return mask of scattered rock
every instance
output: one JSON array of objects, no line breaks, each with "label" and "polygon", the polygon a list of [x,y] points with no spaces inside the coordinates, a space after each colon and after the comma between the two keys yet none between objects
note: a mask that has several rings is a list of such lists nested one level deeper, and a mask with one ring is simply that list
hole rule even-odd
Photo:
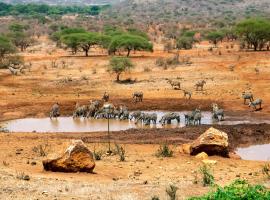
[{"label": "scattered rock", "polygon": [[208,155],[204,152],[202,152],[198,154],[195,156],[195,158],[200,159],[202,159],[203,160],[208,158]]},{"label": "scattered rock", "polygon": [[37,164],[36,161],[32,161],[31,164],[33,166]]},{"label": "scattered rock", "polygon": [[30,180],[30,176],[28,175],[26,175],[21,178],[24,180],[29,181]]},{"label": "scattered rock", "polygon": [[214,165],[218,162],[215,160],[203,159],[205,160],[202,160],[203,163],[207,165]]},{"label": "scattered rock", "polygon": [[204,152],[208,154],[210,156],[215,155],[219,155],[224,157],[228,157],[228,152],[229,154],[228,147],[228,135],[224,132],[218,130],[212,127],[206,131],[206,132],[199,136],[196,140],[191,143],[190,152],[191,155],[196,155],[202,152]]},{"label": "scattered rock", "polygon": [[63,155],[55,159],[44,160],[43,162],[43,166],[46,171],[61,172],[83,172],[92,173],[94,168],[95,168],[95,164],[92,152],[89,150],[81,140],[74,140],[70,146],[67,149]]}]

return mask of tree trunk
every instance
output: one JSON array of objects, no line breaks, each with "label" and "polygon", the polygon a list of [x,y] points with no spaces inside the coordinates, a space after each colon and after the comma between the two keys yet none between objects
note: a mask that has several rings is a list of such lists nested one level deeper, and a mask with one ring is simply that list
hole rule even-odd
[{"label": "tree trunk", "polygon": [[120,74],[122,73],[117,73],[116,81],[119,82],[120,82]]},{"label": "tree trunk", "polygon": [[132,50],[128,49],[127,57],[129,57],[131,51]]},{"label": "tree trunk", "polygon": [[88,54],[89,50],[86,49],[85,52],[85,56],[88,57],[89,55]]}]

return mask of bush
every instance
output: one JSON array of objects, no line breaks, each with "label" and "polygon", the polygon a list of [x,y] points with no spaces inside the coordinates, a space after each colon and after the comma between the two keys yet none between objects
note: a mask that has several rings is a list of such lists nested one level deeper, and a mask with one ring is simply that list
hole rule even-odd
[{"label": "bush", "polygon": [[125,161],[125,153],[126,153],[124,148],[123,147],[118,145],[119,144],[115,144],[117,155],[119,155],[119,158],[121,162]]},{"label": "bush", "polygon": [[204,166],[200,167],[200,172],[202,176],[202,181],[204,186],[213,185],[214,183],[214,176],[213,176],[211,171],[209,167],[206,165],[202,165]]},{"label": "bush", "polygon": [[259,200],[270,199],[270,191],[267,190],[264,186],[258,185],[253,186],[249,184],[244,180],[240,180],[238,179],[228,186],[223,187],[225,188],[219,187],[218,187],[216,191],[212,192],[200,197],[193,197],[188,200],[232,200],[230,199],[239,200],[243,199],[252,200]]},{"label": "bush", "polygon": [[162,144],[164,145],[160,145],[159,149],[157,151],[156,156],[159,157],[171,157],[173,156],[173,152],[169,147],[167,144]]},{"label": "bush", "polygon": [[97,161],[102,159],[103,151],[97,151],[94,149],[93,155],[95,160]]},{"label": "bush", "polygon": [[262,169],[262,171],[263,175],[265,175],[269,180],[270,178],[270,165],[269,164],[265,164]]}]

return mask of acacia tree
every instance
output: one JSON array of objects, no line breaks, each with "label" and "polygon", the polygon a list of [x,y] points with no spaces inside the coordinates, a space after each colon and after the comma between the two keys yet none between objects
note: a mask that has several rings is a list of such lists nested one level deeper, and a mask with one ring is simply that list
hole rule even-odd
[{"label": "acacia tree", "polygon": [[261,50],[263,49],[266,44],[270,42],[270,22],[269,20],[261,19],[247,19],[237,24],[235,29],[240,38],[246,43],[248,47],[253,47],[254,51]]},{"label": "acacia tree", "polygon": [[144,38],[140,36],[129,34],[120,34],[122,35],[117,35],[113,37],[109,46],[109,51],[110,53],[114,53],[118,50],[123,50],[127,51],[127,57],[129,57],[130,53],[132,50],[137,51],[135,50],[140,51],[144,50],[147,51],[153,51],[153,47],[152,43],[145,38]]},{"label": "acacia tree", "polygon": [[61,37],[61,41],[69,48],[71,48],[73,53],[77,53],[78,49],[80,48],[85,52],[85,56],[88,56],[90,48],[95,45],[99,45],[100,44],[100,40],[99,35],[98,33],[85,32],[87,33],[74,33],[65,35]]},{"label": "acacia tree", "polygon": [[120,75],[124,72],[128,70],[129,70],[134,67],[134,66],[130,60],[129,58],[121,57],[112,57],[110,61],[109,70],[110,71],[116,74],[116,81],[119,82],[120,80]]},{"label": "acacia tree", "polygon": [[223,40],[224,36],[225,35],[221,32],[217,31],[213,31],[213,32],[208,33],[207,38],[209,41],[215,45],[215,47],[217,46],[218,42],[221,42]]},{"label": "acacia tree", "polygon": [[8,35],[11,39],[12,43],[22,51],[26,50],[28,47],[32,45],[35,41],[33,38],[31,38],[29,34],[27,34],[26,30],[30,29],[28,25],[19,24],[15,23],[9,26],[10,33]]}]

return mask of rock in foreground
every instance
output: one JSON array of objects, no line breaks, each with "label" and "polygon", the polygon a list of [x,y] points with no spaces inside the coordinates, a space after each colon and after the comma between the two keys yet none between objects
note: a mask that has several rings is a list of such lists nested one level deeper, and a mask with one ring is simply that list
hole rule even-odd
[{"label": "rock in foreground", "polygon": [[208,154],[210,156],[215,155],[219,155],[224,157],[228,157],[228,152],[229,154],[228,147],[228,135],[224,132],[223,132],[211,127],[211,128],[201,135],[195,140],[191,143],[190,152],[191,155],[196,155],[202,152],[204,152]]},{"label": "rock in foreground", "polygon": [[61,172],[83,172],[92,173],[95,166],[95,164],[92,152],[89,150],[81,140],[76,140],[72,142],[72,143],[67,149],[63,155],[55,159],[44,160],[43,162],[43,166],[46,171]]}]

